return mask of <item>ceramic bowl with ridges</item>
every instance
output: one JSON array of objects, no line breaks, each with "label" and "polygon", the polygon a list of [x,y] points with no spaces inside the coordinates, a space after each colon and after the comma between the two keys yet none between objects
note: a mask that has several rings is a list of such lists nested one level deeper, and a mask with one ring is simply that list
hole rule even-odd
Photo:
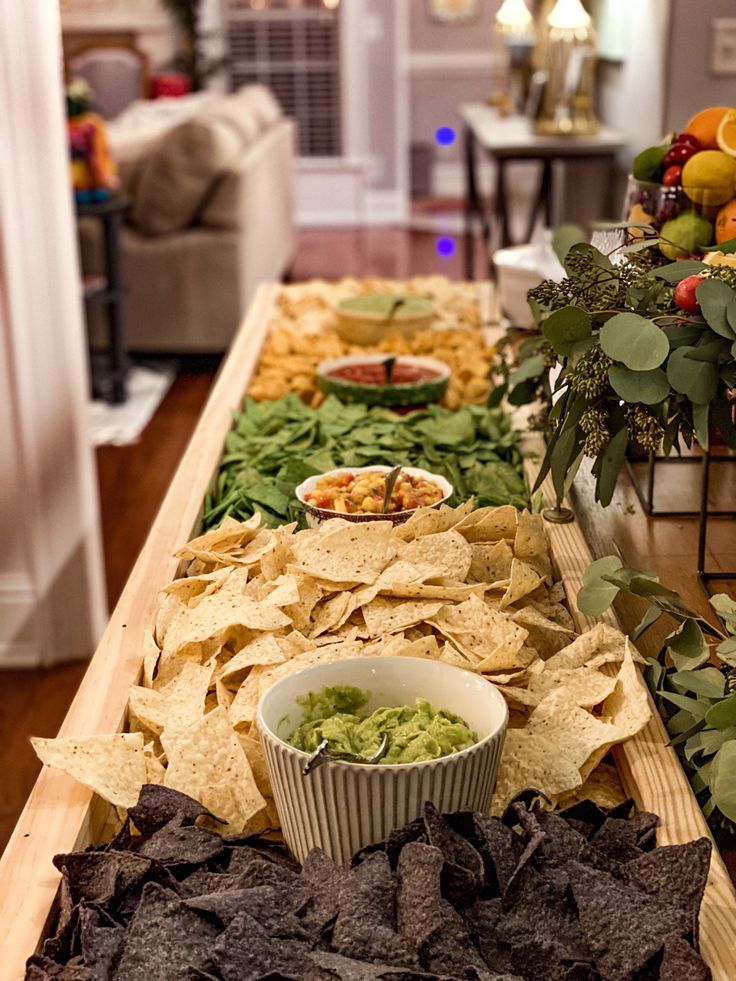
[{"label": "ceramic bowl with ridges", "polygon": [[[338,862],[347,863],[356,851],[385,838],[391,832],[420,816],[425,801],[432,801],[441,812],[464,810],[487,811],[494,788],[508,721],[508,712],[504,698],[489,681],[469,671],[427,658],[390,657],[361,657],[308,667],[277,682],[260,700],[257,717],[269,774],[286,844],[301,862],[313,847],[320,847]],[[352,685],[369,693],[368,713],[381,706],[413,704],[417,697],[425,698],[437,709],[446,709],[462,718],[477,736],[477,743],[463,751],[434,760],[413,763],[369,765],[340,762],[325,763],[306,776],[301,772],[309,755],[284,742],[303,720],[297,698],[331,685]]]}]

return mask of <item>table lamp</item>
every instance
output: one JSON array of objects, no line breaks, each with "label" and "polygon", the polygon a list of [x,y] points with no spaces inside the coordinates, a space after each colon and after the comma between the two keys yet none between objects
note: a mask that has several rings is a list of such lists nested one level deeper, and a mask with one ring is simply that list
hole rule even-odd
[{"label": "table lamp", "polygon": [[538,133],[548,135],[583,135],[596,133],[600,126],[594,110],[595,70],[597,54],[596,34],[590,17],[579,0],[558,0],[541,25],[539,45],[539,66],[546,75],[546,82],[539,115],[534,126]]},{"label": "table lamp", "polygon": [[494,63],[498,70],[499,87],[488,100],[502,111],[521,110],[524,104],[528,87],[531,55],[536,41],[536,35],[534,19],[524,0],[504,0],[495,17],[495,22],[491,32],[491,44],[494,57]]}]

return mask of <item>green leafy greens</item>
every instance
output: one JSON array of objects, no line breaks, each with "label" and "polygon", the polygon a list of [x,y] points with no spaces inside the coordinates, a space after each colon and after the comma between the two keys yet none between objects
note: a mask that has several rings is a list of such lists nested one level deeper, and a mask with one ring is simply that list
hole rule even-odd
[{"label": "green leafy greens", "polygon": [[387,409],[344,403],[331,395],[316,410],[305,406],[294,393],[277,400],[257,402],[246,398],[242,411],[235,414],[233,428],[228,435],[218,475],[204,503],[204,527],[214,527],[227,514],[243,519],[260,510],[265,524],[272,527],[300,518],[301,510],[293,491],[306,478],[339,467],[356,467],[376,464],[417,466],[445,476],[456,489],[450,504],[457,504],[474,496],[478,507],[511,504],[519,508],[529,507],[528,489],[523,476],[521,453],[518,446],[520,434],[512,429],[509,416],[500,408],[468,405],[454,412],[436,405],[401,416]]}]

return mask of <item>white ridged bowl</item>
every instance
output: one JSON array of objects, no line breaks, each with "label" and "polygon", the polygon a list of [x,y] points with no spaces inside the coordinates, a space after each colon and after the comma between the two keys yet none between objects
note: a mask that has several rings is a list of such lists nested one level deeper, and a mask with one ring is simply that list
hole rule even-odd
[{"label": "white ridged bowl", "polygon": [[[389,833],[420,816],[424,802],[430,799],[441,812],[464,810],[487,811],[495,783],[508,720],[506,702],[495,686],[480,676],[439,661],[407,657],[362,657],[309,667],[280,680],[261,698],[257,717],[271,783],[286,844],[301,862],[313,847],[320,847],[339,863],[349,862],[355,851],[385,838]],[[337,762],[323,764],[304,777],[301,770],[310,755],[284,742],[302,721],[303,713],[296,698],[332,685],[352,685],[370,693],[367,711],[386,706],[413,704],[417,697],[426,698],[436,709],[446,709],[463,719],[479,739],[476,744],[458,753],[426,762],[389,765],[368,765]]]}]

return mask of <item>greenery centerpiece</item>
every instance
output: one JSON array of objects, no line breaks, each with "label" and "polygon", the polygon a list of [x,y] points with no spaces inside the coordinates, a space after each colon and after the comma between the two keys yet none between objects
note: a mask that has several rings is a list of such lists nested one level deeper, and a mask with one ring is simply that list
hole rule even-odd
[{"label": "greenery centerpiece", "polygon": [[577,599],[579,610],[589,616],[600,616],[621,591],[639,597],[647,603],[647,609],[640,623],[630,636],[634,641],[662,617],[674,620],[675,628],[665,637],[657,658],[648,659],[645,676],[668,733],[705,816],[716,836],[732,843],[736,828],[736,601],[725,594],[714,595],[709,601],[723,624],[723,630],[717,629],[688,608],[677,593],[661,583],[653,573],[626,568],[618,556],[607,556],[592,563],[585,575]]},{"label": "greenery centerpiece", "polygon": [[[736,268],[690,260],[668,262],[661,253],[662,238],[644,238],[606,254],[581,239],[583,233],[568,226],[558,231],[554,242],[566,274],[560,282],[548,280],[529,292],[529,300],[541,331],[521,348],[519,366],[509,374],[505,389],[512,403],[521,404],[541,394],[547,401],[547,411],[539,422],[547,431],[548,443],[537,486],[550,472],[559,501],[563,499],[584,457],[591,458],[597,498],[604,506],[610,503],[618,475],[632,446],[652,453],[661,446],[666,455],[696,441],[707,449],[711,432],[717,431],[729,447],[736,448],[731,392],[736,383]],[[684,305],[678,285],[689,279],[689,301]],[[736,240],[717,247],[722,252],[736,251]],[[643,235],[657,235],[651,227],[641,225]]]}]

